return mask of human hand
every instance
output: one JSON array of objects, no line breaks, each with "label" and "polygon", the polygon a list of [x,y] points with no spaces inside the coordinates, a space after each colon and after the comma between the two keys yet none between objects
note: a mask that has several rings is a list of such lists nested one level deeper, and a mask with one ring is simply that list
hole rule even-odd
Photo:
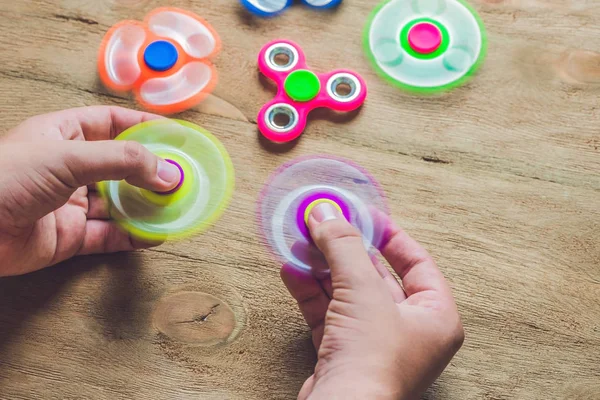
[{"label": "human hand", "polygon": [[126,251],[151,246],[130,237],[110,221],[106,205],[94,189],[93,183],[104,180],[126,180],[131,184],[153,191],[167,191],[178,185],[180,174],[177,168],[154,155],[139,143],[111,140],[126,129],[139,123],[160,117],[154,115],[116,107],[89,107],[62,111],[30,118],[0,138],[0,276],[24,274],[52,265],[77,255]]},{"label": "human hand", "polygon": [[385,217],[385,240],[380,250],[401,280],[403,286],[375,257],[367,255],[359,232],[353,227],[329,203],[322,203],[312,211],[308,223],[312,238],[327,260],[332,278],[321,280],[287,265],[282,266],[281,277],[295,300],[312,332],[313,342],[318,353],[318,360],[314,373],[304,384],[297,398],[302,399],[417,399],[439,376],[463,343],[464,332],[450,288],[433,260],[421,246]]}]

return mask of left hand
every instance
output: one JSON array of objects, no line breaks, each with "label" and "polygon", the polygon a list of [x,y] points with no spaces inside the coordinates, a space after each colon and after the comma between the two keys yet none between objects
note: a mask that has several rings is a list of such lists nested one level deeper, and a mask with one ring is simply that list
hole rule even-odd
[{"label": "left hand", "polygon": [[142,122],[160,117],[154,115],[116,107],[89,107],[62,111],[30,118],[0,138],[0,276],[24,274],[58,263],[76,255],[127,251],[151,246],[133,239],[108,220],[106,205],[94,190],[94,182],[126,179],[131,184],[150,190],[167,191],[176,186],[180,178],[178,169],[151,153],[139,143],[112,140],[125,129]]}]

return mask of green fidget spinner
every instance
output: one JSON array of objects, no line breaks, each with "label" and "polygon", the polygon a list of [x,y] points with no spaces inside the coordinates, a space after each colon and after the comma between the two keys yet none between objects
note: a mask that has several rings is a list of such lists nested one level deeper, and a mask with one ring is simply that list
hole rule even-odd
[{"label": "green fidget spinner", "polygon": [[372,12],[364,34],[364,45],[368,57],[378,73],[391,83],[401,88],[420,93],[432,93],[444,91],[461,85],[473,75],[482,63],[485,57],[487,44],[484,25],[472,7],[463,0],[388,0],[381,4]]}]

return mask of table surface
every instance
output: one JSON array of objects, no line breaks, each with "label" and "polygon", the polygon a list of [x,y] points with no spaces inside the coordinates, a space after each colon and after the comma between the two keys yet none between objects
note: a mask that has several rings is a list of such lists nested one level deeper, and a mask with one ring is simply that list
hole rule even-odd
[{"label": "table surface", "polygon": [[[224,49],[216,59],[221,81],[214,94],[200,106],[179,116],[208,128],[227,146],[236,168],[237,186],[231,206],[214,228],[202,236],[137,253],[79,258],[31,275],[0,280],[0,398],[176,399],[293,399],[315,364],[308,330],[278,276],[278,265],[261,244],[254,221],[258,191],[278,165],[303,154],[327,153],[350,158],[367,168],[382,184],[395,219],[430,250],[453,287],[466,330],[466,344],[425,397],[435,399],[597,399],[600,392],[600,57],[600,3],[595,0],[473,0],[489,32],[489,54],[481,72],[467,85],[443,96],[413,97],[384,83],[369,66],[361,47],[362,27],[378,0],[347,1],[335,12],[320,13],[297,5],[278,18],[263,21],[249,16],[235,0],[175,1],[126,0],[5,0],[0,3],[0,130],[4,132],[29,116],[70,107],[103,104],[136,107],[131,98],[108,93],[98,81],[95,65],[97,48],[107,28],[124,19],[141,19],[154,7],[168,4],[192,10],[207,19],[221,35]],[[258,138],[255,115],[274,92],[259,77],[255,57],[264,43],[277,38],[288,38],[302,44],[311,66],[322,72],[343,67],[359,71],[369,83],[369,97],[363,108],[351,118],[334,118],[326,112],[315,112],[303,137],[295,146],[274,149]]]}]

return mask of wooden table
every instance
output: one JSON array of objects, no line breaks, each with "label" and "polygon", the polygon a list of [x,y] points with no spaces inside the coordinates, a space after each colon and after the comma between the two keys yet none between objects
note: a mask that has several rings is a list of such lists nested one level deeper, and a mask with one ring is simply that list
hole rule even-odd
[{"label": "wooden table", "polygon": [[[468,335],[464,347],[426,397],[433,399],[600,399],[600,52],[600,4],[594,0],[479,0],[475,4],[489,31],[489,55],[480,73],[466,86],[440,97],[423,98],[406,94],[381,81],[367,63],[361,47],[362,28],[377,0],[347,0],[337,12],[318,13],[298,5],[274,20],[251,19],[235,0],[174,1],[124,0],[2,0],[0,7],[0,130],[4,132],[30,115],[71,107],[106,104],[136,107],[132,99],[110,95],[96,79],[96,51],[107,28],[122,19],[141,19],[154,7],[167,4],[193,10],[207,19],[221,35],[224,46],[216,61],[221,80],[211,99],[180,117],[202,125],[221,139],[233,157],[237,175],[237,189],[227,214],[205,235],[139,253],[80,258],[28,276],[0,280],[0,399],[54,398],[59,399],[293,399],[316,362],[308,330],[277,274],[279,266],[260,243],[254,217],[258,191],[279,164],[304,154],[329,153],[353,159],[369,170],[382,183],[396,220],[429,249],[452,284]],[[320,72],[342,67],[357,70],[368,80],[370,92],[364,108],[350,121],[332,121],[326,113],[316,113],[298,145],[274,153],[257,135],[256,112],[274,93],[260,81],[255,59],[262,45],[275,38],[289,38],[303,45],[311,65]]]}]

